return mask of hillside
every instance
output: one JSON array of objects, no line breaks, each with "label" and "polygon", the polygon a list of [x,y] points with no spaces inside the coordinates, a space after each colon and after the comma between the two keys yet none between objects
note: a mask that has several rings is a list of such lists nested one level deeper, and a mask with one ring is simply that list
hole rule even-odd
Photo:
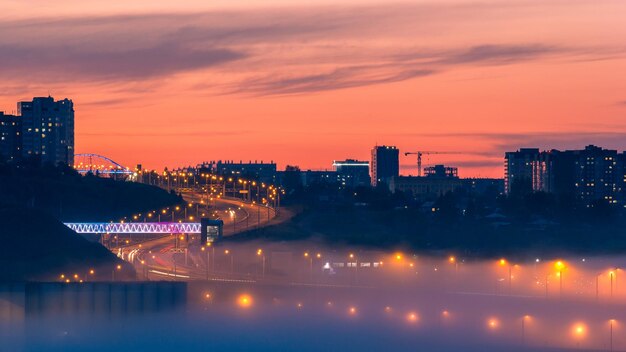
[{"label": "hillside", "polygon": [[164,190],[154,187],[132,182],[118,181],[91,176],[81,176],[72,169],[65,167],[31,167],[27,165],[0,165],[0,206],[12,206],[37,209],[46,212],[56,218],[66,222],[77,221],[111,221],[143,211],[157,209],[181,202],[181,198]]},{"label": "hillside", "polygon": [[[0,277],[0,281],[28,281],[37,280],[50,281],[59,280],[61,274],[70,275],[78,274],[81,279],[87,276],[87,280],[110,280],[115,269],[117,279],[134,277],[134,269],[128,264],[120,260],[100,244],[88,241],[70,230],[57,220],[41,211],[23,208],[0,208],[0,221],[3,225],[0,234]],[[122,270],[116,270],[116,265],[122,265]],[[94,269],[94,274],[89,274],[90,269]]]}]

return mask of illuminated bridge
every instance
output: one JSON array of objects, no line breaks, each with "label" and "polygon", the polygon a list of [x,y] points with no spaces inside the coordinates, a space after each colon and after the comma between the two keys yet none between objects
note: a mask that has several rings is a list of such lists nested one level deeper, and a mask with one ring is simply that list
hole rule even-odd
[{"label": "illuminated bridge", "polygon": [[85,153],[81,154],[75,154],[74,168],[81,174],[91,173],[101,175],[133,175],[134,172],[130,170],[130,168],[123,166],[109,158],[101,155],[90,153]]},{"label": "illuminated bridge", "polygon": [[190,234],[201,233],[201,223],[186,223],[164,222],[160,222],[158,223],[65,223],[65,225],[77,233],[82,234],[86,234],[95,233],[100,234],[104,233],[127,234]]}]

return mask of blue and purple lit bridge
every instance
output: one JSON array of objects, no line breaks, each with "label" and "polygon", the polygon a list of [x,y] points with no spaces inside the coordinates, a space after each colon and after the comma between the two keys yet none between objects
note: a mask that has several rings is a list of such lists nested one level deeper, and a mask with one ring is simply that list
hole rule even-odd
[{"label": "blue and purple lit bridge", "polygon": [[80,234],[102,234],[106,233],[125,234],[197,234],[201,233],[201,223],[159,222],[157,223],[64,223],[67,227]]}]

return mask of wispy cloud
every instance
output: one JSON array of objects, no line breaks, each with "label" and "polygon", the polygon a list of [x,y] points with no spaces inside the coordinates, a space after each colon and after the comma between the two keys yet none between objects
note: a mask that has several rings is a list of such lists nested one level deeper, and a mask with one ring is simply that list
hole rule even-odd
[{"label": "wispy cloud", "polygon": [[[91,82],[132,82],[167,77],[191,71],[198,71],[197,81],[211,82],[189,88],[202,87],[214,94],[241,94],[257,96],[304,94],[403,81],[450,71],[461,65],[496,65],[515,64],[552,57],[568,55],[574,57],[599,55],[598,50],[591,53],[554,43],[472,42],[462,45],[438,47],[432,39],[441,32],[459,30],[466,26],[502,25],[503,17],[510,19],[535,9],[539,5],[531,1],[489,2],[477,4],[394,4],[363,6],[351,5],[220,11],[187,14],[175,13],[120,15],[0,21],[0,61],[2,65],[0,79],[24,79],[32,81],[62,82],[68,79]],[[211,73],[221,73],[220,81]]]},{"label": "wispy cloud", "polygon": [[448,139],[482,141],[488,148],[483,152],[485,156],[502,155],[507,151],[512,151],[522,148],[531,147],[543,149],[579,149],[590,144],[595,144],[607,148],[611,148],[620,150],[624,148],[624,142],[626,139],[626,132],[600,131],[593,132],[585,131],[570,131],[566,132],[537,132],[515,133],[495,133],[489,132],[451,133],[411,134],[415,136],[420,136],[424,138],[439,138]]},{"label": "wispy cloud", "polygon": [[9,74],[25,74],[38,72],[43,73],[48,79],[57,80],[69,76],[75,79],[124,80],[135,80],[150,77],[163,76],[181,71],[204,68],[239,59],[246,56],[242,53],[227,49],[195,49],[182,46],[175,42],[164,42],[157,45],[141,48],[126,48],[122,50],[111,48],[103,49],[91,46],[77,47],[66,47],[58,44],[40,47],[27,47],[20,45],[0,45],[0,55],[3,59],[2,64]]},{"label": "wispy cloud", "polygon": [[333,70],[331,72],[298,76],[284,77],[267,76],[259,78],[253,78],[236,84],[236,88],[228,93],[246,93],[254,95],[280,95],[310,93],[378,84],[398,82],[417,77],[432,75],[436,71],[425,69],[397,68],[392,70],[388,69],[382,69],[378,66],[374,69],[369,66],[359,66],[357,67],[346,67]]}]

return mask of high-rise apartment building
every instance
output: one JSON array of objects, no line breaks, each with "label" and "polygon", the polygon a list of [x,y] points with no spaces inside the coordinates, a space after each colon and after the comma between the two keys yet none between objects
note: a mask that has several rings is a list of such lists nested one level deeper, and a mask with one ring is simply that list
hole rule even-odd
[{"label": "high-rise apartment building", "polygon": [[569,150],[563,151],[553,150],[540,152],[536,149],[521,149],[516,152],[506,152],[505,157],[505,192],[510,193],[517,190],[526,192],[539,191],[572,196],[580,203],[589,207],[599,200],[612,204],[623,202],[624,175],[624,153],[620,154],[615,150],[604,149],[590,144],[582,150]]},{"label": "high-rise apartment building", "polygon": [[36,97],[31,101],[18,103],[18,113],[21,117],[22,123],[22,157],[26,158],[37,157],[44,163],[73,165],[74,159],[74,113],[73,102],[68,99],[56,101],[51,97]]},{"label": "high-rise apartment building", "polygon": [[504,181],[505,193],[509,194],[510,193],[517,188],[521,191],[530,192],[534,189],[533,184],[534,171],[540,153],[538,148],[523,148],[515,152],[505,152],[505,163],[504,167],[505,175]]},{"label": "high-rise apartment building", "polygon": [[19,158],[21,153],[21,120],[19,116],[5,114],[0,111],[0,160],[5,161],[12,161]]},{"label": "high-rise apartment building", "polygon": [[351,159],[340,161],[333,161],[333,170],[337,173],[339,182],[344,186],[348,186],[352,187],[368,185],[371,183],[370,178],[370,167],[369,162]]},{"label": "high-rise apartment building", "polygon": [[380,183],[384,183],[389,184],[390,178],[399,176],[399,150],[394,146],[375,146],[371,151],[371,165],[370,169],[371,175],[371,183],[374,188]]}]

